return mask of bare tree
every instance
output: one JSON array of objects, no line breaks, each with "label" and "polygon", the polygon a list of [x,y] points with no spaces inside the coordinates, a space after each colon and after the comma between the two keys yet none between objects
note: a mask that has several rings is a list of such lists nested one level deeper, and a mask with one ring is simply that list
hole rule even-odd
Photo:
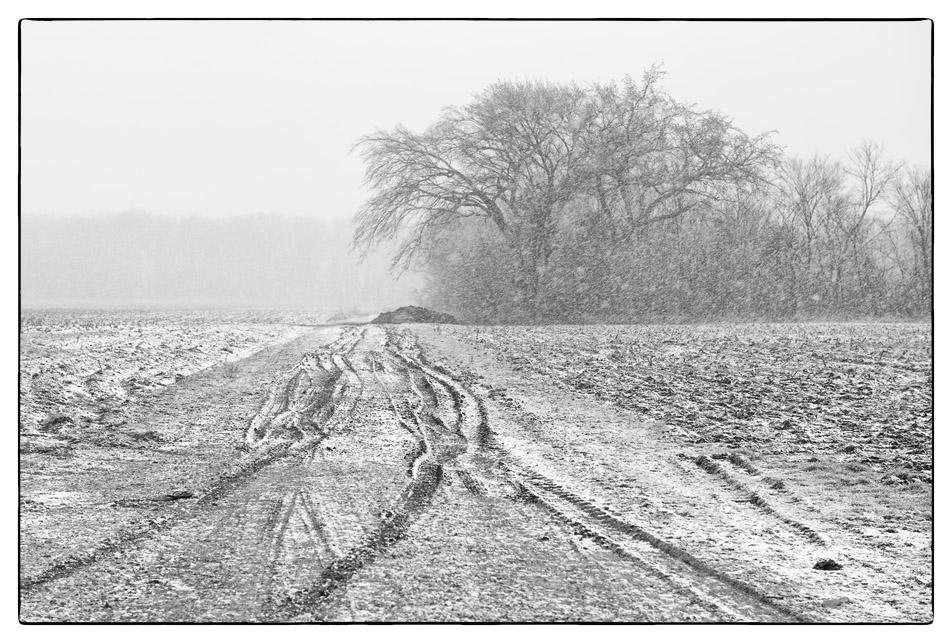
[{"label": "bare tree", "polygon": [[466,218],[480,219],[494,227],[519,264],[515,280],[527,308],[538,309],[552,258],[565,223],[581,214],[597,237],[617,243],[649,223],[675,219],[719,197],[724,186],[755,179],[776,155],[764,136],[752,139],[733,127],[728,119],[711,112],[698,112],[671,99],[656,87],[661,72],[652,68],[640,85],[627,78],[622,87],[607,85],[582,89],[574,85],[500,82],[489,87],[469,105],[445,110],[439,120],[422,135],[401,127],[367,136],[356,144],[366,162],[366,181],[373,194],[358,213],[354,245],[369,248],[383,240],[397,240],[394,266],[406,266],[429,253],[441,235]]},{"label": "bare tree", "polygon": [[912,249],[914,286],[920,296],[920,301],[928,305],[932,297],[933,251],[932,246],[933,224],[933,177],[931,172],[920,168],[906,168],[901,171],[893,189],[892,200],[896,212],[903,224],[905,235]]},{"label": "bare tree", "polygon": [[389,132],[379,131],[357,143],[366,163],[366,180],[374,194],[358,212],[355,245],[368,247],[381,240],[399,240],[394,264],[406,266],[425,253],[441,232],[464,218],[481,218],[492,224],[519,259],[521,287],[530,301],[538,297],[540,281],[551,257],[560,214],[577,193],[579,151],[585,93],[574,86],[558,86],[545,83],[498,83],[490,87],[468,106],[448,109],[425,134],[416,134],[400,127]]},{"label": "bare tree", "polygon": [[798,307],[815,308],[821,296],[820,289],[823,253],[824,232],[828,230],[845,205],[844,169],[841,164],[828,158],[815,155],[807,160],[796,156],[787,158],[781,169],[778,183],[779,191],[779,212],[785,223],[793,229],[799,242],[795,252],[789,257],[795,274]]},{"label": "bare tree", "polygon": [[848,278],[854,280],[853,290],[857,292],[869,292],[872,284],[871,277],[870,241],[874,211],[883,200],[895,179],[898,167],[886,158],[882,144],[864,140],[861,144],[848,151],[844,171],[847,178],[851,179],[848,194],[841,198],[837,208],[829,220],[829,232],[834,304],[839,306],[844,292],[844,280]]},{"label": "bare tree", "polygon": [[855,202],[855,216],[848,224],[856,228],[867,220],[875,204],[883,198],[895,180],[898,170],[897,166],[886,158],[882,144],[864,140],[860,145],[850,150],[847,155],[849,162],[846,168],[846,173],[855,180],[858,186]]},{"label": "bare tree", "polygon": [[594,87],[592,131],[588,139],[590,172],[588,188],[598,204],[593,210],[601,221],[611,219],[611,229],[626,237],[655,222],[676,219],[687,213],[729,198],[739,186],[765,183],[770,169],[779,163],[779,149],[769,142],[769,133],[751,138],[735,127],[729,119],[713,111],[700,111],[676,101],[657,88],[664,72],[655,67],[646,72],[640,86],[627,77],[621,85],[611,84]]}]

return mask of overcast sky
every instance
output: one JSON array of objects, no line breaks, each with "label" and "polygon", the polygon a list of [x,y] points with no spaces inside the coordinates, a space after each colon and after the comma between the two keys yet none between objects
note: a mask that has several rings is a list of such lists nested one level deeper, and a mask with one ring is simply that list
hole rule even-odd
[{"label": "overcast sky", "polygon": [[584,83],[640,76],[652,63],[663,63],[668,74],[663,85],[674,98],[728,114],[749,135],[776,129],[775,141],[794,153],[839,155],[866,137],[883,142],[893,159],[930,165],[930,23],[769,23],[603,22],[599,23],[371,22],[28,22],[22,23],[21,199],[23,213],[75,214],[139,209],[159,214],[228,215],[267,212],[335,218],[351,216],[364,198],[361,159],[349,151],[355,140],[377,127],[425,129],[446,105],[462,104],[495,79],[544,79]]}]

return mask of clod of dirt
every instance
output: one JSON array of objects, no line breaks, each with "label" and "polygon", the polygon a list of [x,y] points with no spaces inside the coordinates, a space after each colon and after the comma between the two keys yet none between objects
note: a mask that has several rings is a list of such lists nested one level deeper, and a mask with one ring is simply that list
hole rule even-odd
[{"label": "clod of dirt", "polygon": [[137,441],[163,442],[161,435],[156,430],[137,430],[129,433],[131,438]]},{"label": "clod of dirt", "polygon": [[68,442],[60,440],[33,440],[22,443],[19,449],[20,453],[34,453],[45,454],[60,457],[65,457],[71,455],[73,448]]},{"label": "clod of dirt", "polygon": [[822,606],[828,608],[834,608],[850,602],[849,598],[843,597],[827,599],[822,602]]},{"label": "clod of dirt", "polygon": [[39,431],[51,431],[58,430],[57,427],[64,424],[72,424],[73,420],[68,416],[61,414],[56,414],[43,422],[39,427]]},{"label": "clod of dirt", "polygon": [[820,559],[814,566],[813,568],[818,570],[827,571],[831,571],[838,570],[842,569],[842,565],[831,559]]},{"label": "clod of dirt", "polygon": [[379,324],[418,323],[457,324],[457,320],[451,315],[430,310],[422,307],[412,306],[405,306],[392,311],[381,313],[370,323]]},{"label": "clod of dirt", "polygon": [[763,481],[772,489],[780,491],[786,490],[786,485],[784,481],[776,478],[766,477]]}]

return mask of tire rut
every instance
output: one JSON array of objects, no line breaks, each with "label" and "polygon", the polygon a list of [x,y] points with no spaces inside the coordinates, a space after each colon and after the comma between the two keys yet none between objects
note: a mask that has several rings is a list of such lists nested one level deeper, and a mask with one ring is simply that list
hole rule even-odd
[{"label": "tire rut", "polygon": [[287,435],[299,443],[314,438],[313,433],[326,433],[326,424],[344,396],[348,386],[356,375],[340,357],[340,353],[349,353],[363,337],[364,332],[348,329],[336,340],[323,348],[305,354],[298,363],[287,372],[273,386],[267,400],[250,422],[246,434],[246,444],[253,449],[266,444],[277,435]]},{"label": "tire rut", "polygon": [[[184,502],[187,509],[156,517],[145,518],[134,522],[87,552],[56,562],[37,574],[21,579],[19,586],[21,595],[27,595],[49,583],[72,575],[105,558],[171,529],[186,521],[199,519],[217,503],[266,467],[287,456],[299,456],[305,462],[309,462],[318,444],[345,420],[342,414],[336,413],[331,400],[345,400],[344,408],[351,413],[357,401],[347,398],[360,390],[348,392],[347,380],[332,359],[341,352],[351,352],[364,335],[365,329],[346,327],[340,337],[316,351],[308,353],[275,384],[245,433],[246,445],[250,435],[252,440],[246,452],[230,467],[211,481],[203,492]],[[319,432],[315,435],[304,430],[305,426]],[[352,377],[360,379],[351,367]],[[314,374],[324,374],[324,378],[315,378]],[[341,362],[347,369],[350,362]]]},{"label": "tire rut", "polygon": [[[662,581],[676,594],[729,621],[807,621],[806,617],[770,599],[754,587],[732,577],[686,551],[585,498],[535,470],[505,449],[494,433],[485,403],[447,367],[429,361],[413,335],[388,328],[381,351],[363,351],[369,370],[378,383],[398,423],[414,440],[407,455],[407,482],[356,543],[345,551],[324,516],[320,501],[305,486],[319,446],[328,436],[347,433],[346,422],[356,413],[364,392],[364,382],[350,358],[367,331],[348,326],[336,340],[304,355],[275,379],[261,405],[242,432],[247,453],[196,497],[185,502],[187,510],[146,521],[109,540],[82,557],[60,563],[21,584],[23,593],[71,574],[107,556],[186,521],[202,521],[222,500],[272,463],[283,461],[219,511],[200,551],[207,559],[222,546],[217,535],[230,520],[244,540],[255,539],[258,562],[246,584],[261,589],[253,618],[266,621],[287,621],[305,616],[322,621],[331,609],[330,598],[344,589],[354,576],[395,546],[421,517],[434,510],[434,498],[444,481],[483,501],[501,486],[517,490],[519,498],[638,569]],[[712,459],[702,456],[693,463],[708,473],[717,475],[737,490],[753,492]],[[754,477],[760,473],[745,459],[730,463]],[[781,520],[785,520],[764,501],[758,508]],[[787,525],[810,537],[803,525],[786,518]]]},{"label": "tire rut", "polygon": [[[762,512],[778,521],[797,535],[806,539],[812,544],[827,548],[830,543],[815,530],[801,522],[780,513],[765,499],[763,495],[737,478],[716,461],[708,456],[703,455],[693,458],[681,453],[681,458],[689,460],[703,471],[716,477],[728,487],[742,496],[743,500],[758,508]],[[748,468],[735,464],[749,472],[752,468]]]},{"label": "tire rut", "polygon": [[484,402],[446,368],[429,362],[411,336],[388,331],[388,344],[405,363],[418,369],[447,390],[452,397],[458,414],[460,431],[484,453],[468,453],[468,463],[483,470],[485,475],[495,475],[489,470],[491,462],[500,464],[507,482],[521,491],[523,496],[537,504],[573,530],[585,533],[601,546],[667,581],[675,591],[692,596],[696,600],[736,620],[754,620],[809,621],[805,615],[775,602],[758,589],[732,577],[677,546],[662,539],[639,526],[615,516],[520,462],[502,446],[493,433]]},{"label": "tire rut", "polygon": [[[336,591],[340,590],[354,575],[405,536],[409,528],[431,505],[433,497],[443,478],[444,464],[458,456],[465,443],[461,447],[459,436],[448,428],[436,414],[438,398],[430,384],[422,380],[419,373],[393,363],[393,355],[373,354],[370,360],[371,370],[384,391],[400,425],[408,431],[417,443],[416,455],[409,469],[410,478],[400,495],[382,515],[376,525],[360,543],[328,564],[311,587],[295,592],[276,602],[268,611],[268,619],[287,620],[308,614],[317,620],[321,620],[324,603]],[[380,371],[401,373],[416,398],[415,404],[408,403],[404,409],[398,404],[393,392],[380,376]],[[446,439],[450,435],[457,439]]]}]

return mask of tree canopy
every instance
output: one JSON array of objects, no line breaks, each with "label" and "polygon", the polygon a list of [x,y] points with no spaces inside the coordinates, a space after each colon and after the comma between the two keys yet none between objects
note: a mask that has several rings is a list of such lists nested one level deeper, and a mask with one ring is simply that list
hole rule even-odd
[{"label": "tree canopy", "polygon": [[385,240],[398,242],[394,265],[408,266],[425,257],[442,232],[471,217],[490,221],[516,258],[519,287],[528,302],[537,299],[561,230],[573,223],[596,226],[614,238],[624,238],[651,222],[676,218],[705,203],[726,198],[727,190],[741,183],[763,181],[766,170],[777,161],[777,151],[765,135],[749,138],[721,114],[679,103],[660,89],[661,70],[651,69],[639,84],[628,77],[621,83],[583,87],[542,82],[497,82],[478,95],[468,106],[447,108],[429,130],[418,134],[400,126],[364,137],[356,145],[366,164],[366,181],[373,194],[357,214],[356,245],[368,247]]}]

